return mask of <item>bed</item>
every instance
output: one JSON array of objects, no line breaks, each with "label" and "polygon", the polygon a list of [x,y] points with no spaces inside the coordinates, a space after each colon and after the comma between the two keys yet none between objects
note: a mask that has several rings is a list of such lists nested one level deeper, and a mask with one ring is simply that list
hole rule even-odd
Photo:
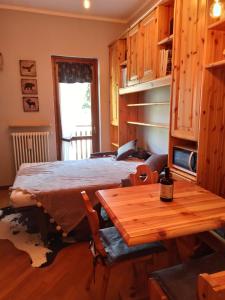
[{"label": "bed", "polygon": [[15,182],[11,188],[11,205],[16,208],[37,206],[42,206],[42,210],[46,212],[55,222],[61,228],[64,233],[68,233],[75,228],[84,217],[84,212],[83,205],[80,194],[81,190],[86,190],[94,205],[98,202],[95,196],[95,190],[118,187],[123,179],[127,178],[130,173],[133,173],[138,165],[144,161],[136,158],[130,158],[118,161],[113,157],[105,157],[101,158],[89,159],[73,161],[59,161],[43,163],[22,164],[16,176]]}]

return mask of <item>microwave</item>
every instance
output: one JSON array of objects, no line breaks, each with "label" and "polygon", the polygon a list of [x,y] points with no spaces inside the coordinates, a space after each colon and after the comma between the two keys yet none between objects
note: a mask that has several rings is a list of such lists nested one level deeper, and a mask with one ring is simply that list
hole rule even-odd
[{"label": "microwave", "polygon": [[173,149],[173,165],[179,169],[185,170],[186,171],[191,174],[196,175],[197,165],[197,150],[195,149],[190,148],[186,147],[174,146]]}]

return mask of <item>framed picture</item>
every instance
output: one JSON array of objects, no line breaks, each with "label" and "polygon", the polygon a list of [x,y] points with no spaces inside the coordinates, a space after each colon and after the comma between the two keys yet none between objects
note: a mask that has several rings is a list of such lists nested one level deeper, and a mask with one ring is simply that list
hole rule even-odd
[{"label": "framed picture", "polygon": [[39,104],[38,97],[23,97],[23,106],[24,112],[38,112],[39,110]]},{"label": "framed picture", "polygon": [[36,62],[32,60],[20,60],[20,74],[21,76],[25,76],[36,77],[37,73],[36,72]]},{"label": "framed picture", "polygon": [[38,93],[37,88],[37,80],[35,79],[21,79],[21,84],[22,94],[36,94]]}]

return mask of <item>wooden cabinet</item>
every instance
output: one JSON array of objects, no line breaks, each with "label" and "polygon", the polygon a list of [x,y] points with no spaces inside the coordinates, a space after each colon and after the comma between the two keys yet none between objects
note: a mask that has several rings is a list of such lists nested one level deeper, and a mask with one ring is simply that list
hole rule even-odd
[{"label": "wooden cabinet", "polygon": [[193,1],[180,0],[175,3],[175,20],[174,43],[173,51],[174,55],[173,66],[172,91],[172,121],[171,132],[172,136],[193,141],[198,141],[199,125],[199,115],[200,105],[203,68],[205,21],[205,0]]},{"label": "wooden cabinet", "polygon": [[138,65],[139,45],[139,24],[129,31],[127,38],[127,42],[128,56],[127,65],[128,81],[128,85],[131,85],[136,84],[139,82],[138,69]]},{"label": "wooden cabinet", "polygon": [[138,86],[144,83],[153,81],[156,79],[165,77],[171,74],[171,65],[173,34],[173,22],[174,0],[160,1],[157,7],[155,7],[136,25],[129,30],[127,36],[128,59],[127,60],[127,72],[128,86],[137,86],[137,91],[141,89]]},{"label": "wooden cabinet", "polygon": [[157,21],[157,13],[156,9],[148,15],[140,24],[139,37],[139,46],[140,44],[138,60],[139,64],[139,77],[141,82],[150,81],[156,78],[157,76],[157,67],[158,63],[157,56],[157,34],[158,30]]},{"label": "wooden cabinet", "polygon": [[119,118],[119,90],[121,78],[121,73],[120,64],[125,61],[126,51],[126,41],[125,39],[121,39],[117,41],[114,44],[109,47],[109,54],[110,76],[110,120],[111,142],[111,146],[112,150],[114,150],[118,147],[119,141],[118,142]]},{"label": "wooden cabinet", "polygon": [[209,9],[211,2],[208,0],[208,24],[206,45],[206,67],[204,73],[204,78],[201,111],[201,124],[199,141],[198,174],[198,184],[215,193],[225,197],[225,70],[224,66],[225,62],[223,53],[225,48],[225,18],[224,14],[220,19],[214,19],[209,16]]},{"label": "wooden cabinet", "polygon": [[111,124],[117,126],[118,124],[118,100],[119,96],[120,74],[120,64],[125,60],[125,56],[126,42],[123,38],[122,40],[118,40],[117,42],[110,46],[109,50],[110,72],[110,118]]}]

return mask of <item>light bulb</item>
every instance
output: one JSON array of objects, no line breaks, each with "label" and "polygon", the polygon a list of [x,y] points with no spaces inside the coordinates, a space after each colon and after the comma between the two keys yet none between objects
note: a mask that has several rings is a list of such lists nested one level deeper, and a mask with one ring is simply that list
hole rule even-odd
[{"label": "light bulb", "polygon": [[83,5],[85,9],[89,9],[90,7],[90,0],[84,0],[83,3]]},{"label": "light bulb", "polygon": [[217,18],[221,16],[222,15],[223,5],[220,1],[221,0],[214,0],[214,4],[213,2],[210,8],[210,16],[213,18]]}]

